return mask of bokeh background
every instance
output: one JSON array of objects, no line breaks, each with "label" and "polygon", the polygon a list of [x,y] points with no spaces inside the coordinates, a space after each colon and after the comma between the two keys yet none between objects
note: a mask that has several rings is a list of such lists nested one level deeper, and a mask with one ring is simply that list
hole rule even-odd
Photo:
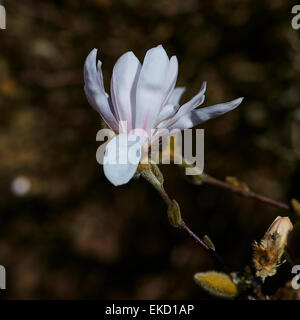
[{"label": "bokeh background", "polygon": [[[189,87],[183,101],[194,95],[205,79],[208,83],[206,106],[244,96],[245,100],[237,110],[202,125],[205,130],[205,172],[217,177],[235,176],[246,182],[251,189],[275,199],[288,202],[291,197],[299,198],[300,116],[300,45],[299,32],[291,27],[293,1],[279,0],[213,0],[208,1],[186,0],[120,0],[21,1],[1,1],[7,11],[7,29],[0,31],[0,262],[7,269],[7,290],[0,292],[2,299],[211,299],[193,281],[193,273],[217,268],[211,258],[187,236],[169,225],[164,204],[158,194],[143,180],[132,181],[127,185],[115,188],[105,179],[102,168],[94,159],[99,144],[94,138],[102,125],[100,117],[88,104],[83,91],[83,63],[91,49],[99,47],[106,87],[108,91],[112,68],[117,58],[126,51],[133,50],[141,60],[148,49],[162,43],[169,55],[177,55],[180,65],[178,84]],[[187,182],[177,166],[161,166],[165,179],[165,187],[169,194],[180,203],[185,221],[198,235],[208,234],[226,261],[239,271],[251,263],[251,243],[261,238],[267,228],[276,217],[287,213],[207,185],[196,186]],[[265,291],[270,294],[292,276],[287,264],[281,268],[276,276],[266,281]]]}]

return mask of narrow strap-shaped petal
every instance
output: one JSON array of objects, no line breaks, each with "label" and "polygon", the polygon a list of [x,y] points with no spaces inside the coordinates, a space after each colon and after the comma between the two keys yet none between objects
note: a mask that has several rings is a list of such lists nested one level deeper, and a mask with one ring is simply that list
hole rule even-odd
[{"label": "narrow strap-shaped petal", "polygon": [[150,133],[151,128],[153,127],[160,112],[163,106],[167,101],[176,84],[178,69],[177,57],[172,57],[170,61],[162,46],[161,45],[147,51],[140,73],[137,85],[136,98],[136,107],[134,116],[135,122],[135,127],[138,128],[143,129]]},{"label": "narrow strap-shaped petal", "polygon": [[85,84],[84,89],[88,100],[92,107],[97,111],[98,111],[104,120],[114,131],[118,131],[118,124],[110,105],[108,101],[107,95],[104,88],[103,82],[103,78],[101,68],[101,62],[100,60],[96,66],[97,49],[93,49],[90,53],[86,59],[84,67],[84,80]]},{"label": "narrow strap-shaped petal", "polygon": [[172,126],[175,123],[185,114],[187,114],[199,106],[203,103],[205,99],[206,83],[204,81],[199,92],[190,100],[181,106],[176,114],[169,120],[160,127],[164,128],[168,128]]},{"label": "narrow strap-shaped petal", "polygon": [[116,136],[107,144],[104,157],[104,173],[107,178],[110,182],[116,186],[126,184],[134,175],[138,166],[139,162],[141,158],[141,147],[144,140],[142,137],[137,136],[124,133]]},{"label": "narrow strap-shaped petal", "polygon": [[172,104],[168,104],[163,107],[156,120],[155,126],[157,126],[163,121],[170,118],[170,117],[174,116],[174,114],[178,111],[179,107],[179,106],[177,103],[176,105]]},{"label": "narrow strap-shaped petal", "polygon": [[155,125],[157,125],[161,122],[167,119],[172,117],[176,113],[179,108],[180,105],[179,104],[181,96],[182,96],[186,89],[185,87],[176,87],[171,94],[166,105],[164,106],[163,107],[159,114]]},{"label": "narrow strap-shaped petal", "polygon": [[172,92],[168,100],[167,104],[171,104],[176,105],[180,103],[180,100],[182,96],[186,90],[186,87],[176,87]]},{"label": "narrow strap-shaped petal", "polygon": [[206,121],[224,114],[234,109],[239,106],[243,99],[244,98],[239,98],[232,101],[211,106],[194,110],[182,116],[178,121],[168,128],[170,130],[178,129],[181,130],[187,129],[195,126]]},{"label": "narrow strap-shaped petal", "polygon": [[165,99],[160,109],[161,110],[162,108],[168,101],[171,97],[175,87],[177,81],[178,71],[178,61],[176,56],[172,56],[170,59],[169,65],[168,72],[166,75],[165,84],[165,90],[167,94]]},{"label": "narrow strap-shaped petal", "polygon": [[114,67],[112,76],[111,85],[111,94],[113,103],[115,110],[116,115],[117,113],[119,121],[127,121],[127,128],[128,132],[133,129],[132,116],[132,109],[135,110],[136,106],[136,88],[137,82],[141,67],[140,63],[136,56],[131,52],[127,52],[119,58]]}]

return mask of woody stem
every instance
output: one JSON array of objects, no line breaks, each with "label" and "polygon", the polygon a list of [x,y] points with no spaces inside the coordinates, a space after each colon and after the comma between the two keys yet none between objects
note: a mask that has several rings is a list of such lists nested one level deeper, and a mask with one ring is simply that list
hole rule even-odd
[{"label": "woody stem", "polygon": [[[196,243],[198,243],[201,247],[203,249],[210,255],[228,271],[232,270],[226,265],[224,261],[218,253],[207,245],[203,240],[199,237],[187,226],[185,222],[182,222],[180,226],[181,229],[185,231],[188,235],[194,239]],[[159,193],[162,198],[168,207],[172,204],[172,200],[171,199],[165,190],[163,186],[163,185],[157,183],[153,183],[153,179],[148,179],[150,178],[146,175],[142,175]]]},{"label": "woody stem", "polygon": [[244,190],[240,188],[234,186],[226,182],[213,177],[206,174],[202,174],[201,180],[204,182],[232,192],[245,197],[252,198],[259,201],[284,210],[289,211],[291,210],[291,206],[289,204],[275,200],[251,191]]}]

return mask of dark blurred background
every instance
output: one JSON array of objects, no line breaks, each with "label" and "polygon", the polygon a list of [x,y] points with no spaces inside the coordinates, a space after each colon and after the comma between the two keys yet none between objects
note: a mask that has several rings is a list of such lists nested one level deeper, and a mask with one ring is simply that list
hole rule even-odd
[{"label": "dark blurred background", "polygon": [[[83,62],[92,48],[99,48],[105,82],[108,92],[112,67],[120,55],[131,49],[142,60],[146,50],[161,43],[170,55],[177,55],[179,62],[178,85],[186,85],[188,89],[183,101],[194,95],[206,79],[208,83],[206,106],[244,96],[245,100],[237,110],[204,124],[205,134],[205,172],[217,177],[235,176],[246,182],[251,189],[278,200],[287,201],[292,197],[299,198],[300,118],[300,58],[300,32],[291,28],[293,0],[230,0],[226,1],[166,0],[125,0],[121,1],[95,0],[23,1],[1,1],[7,11],[7,29],[0,31],[0,262],[7,269],[7,290],[0,292],[1,297],[7,299],[78,299],[82,298],[117,299],[207,299],[211,298],[193,283],[193,273],[217,268],[211,258],[187,236],[169,225],[164,204],[158,194],[142,179],[121,187],[114,187],[104,176],[102,167],[97,164],[95,156],[98,145],[95,138],[102,124],[100,117],[89,105],[83,91]],[[236,271],[251,263],[251,242],[260,239],[277,215],[287,213],[207,185],[197,186],[188,183],[177,166],[161,166],[167,192],[180,203],[185,221],[199,235],[209,234],[218,250]],[[266,290],[270,292],[290,278],[289,268],[283,267],[276,276],[266,281]]]}]

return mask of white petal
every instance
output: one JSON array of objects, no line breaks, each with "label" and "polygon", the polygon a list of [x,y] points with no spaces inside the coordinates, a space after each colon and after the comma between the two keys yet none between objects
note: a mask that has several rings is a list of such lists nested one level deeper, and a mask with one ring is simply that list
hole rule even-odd
[{"label": "white petal", "polygon": [[197,95],[196,95],[190,100],[179,108],[178,112],[174,115],[174,117],[169,120],[161,127],[166,128],[172,127],[174,123],[175,123],[185,114],[189,113],[191,111],[196,108],[204,102],[205,96],[206,86],[206,82],[203,82],[203,83],[200,90]]},{"label": "white petal", "polygon": [[113,104],[115,108],[115,113],[118,114],[118,119],[122,121],[127,121],[127,128],[128,132],[133,128],[132,121],[132,109],[136,109],[136,86],[141,67],[141,65],[139,61],[133,53],[134,52],[127,52],[119,58],[114,67],[113,72],[111,84],[111,93]]},{"label": "white petal", "polygon": [[96,64],[97,49],[93,49],[90,53],[86,59],[84,67],[84,80],[85,84],[84,88],[87,98],[89,102],[96,111],[98,111],[104,120],[115,132],[118,128],[118,124],[107,98],[103,83],[103,78],[101,68],[101,61],[98,61],[97,67]]},{"label": "white petal", "polygon": [[133,135],[125,134],[121,134],[116,136],[107,144],[104,157],[104,173],[107,178],[110,182],[116,186],[126,184],[134,175],[138,166],[139,162],[141,158],[141,147],[144,140],[140,137]]},{"label": "white petal", "polygon": [[198,109],[192,111],[187,114],[183,115],[180,119],[169,128],[170,130],[177,129],[182,130],[193,127],[197,125],[206,121],[224,114],[234,109],[239,106],[243,99],[244,98],[239,98],[232,101],[225,103],[218,104],[213,106]]},{"label": "white petal", "polygon": [[178,61],[176,56],[172,56],[169,63],[168,73],[166,74],[165,85],[165,90],[167,94],[166,98],[163,103],[161,108],[165,105],[172,95],[173,92],[176,84],[178,73]]},{"label": "white petal", "polygon": [[185,87],[176,87],[171,94],[166,105],[163,107],[159,114],[155,125],[157,125],[161,122],[171,117],[176,113],[179,108],[180,105],[179,104],[181,96],[182,96],[186,89]]},{"label": "white petal", "polygon": [[163,121],[170,118],[171,117],[176,113],[179,108],[179,105],[177,105],[169,104],[165,105],[159,114],[157,118],[155,126],[156,126]]},{"label": "white petal", "polygon": [[186,90],[186,87],[176,87],[171,94],[167,103],[167,104],[171,104],[175,105],[179,104],[181,97]]},{"label": "white petal", "polygon": [[150,133],[151,128],[153,127],[160,112],[163,106],[166,102],[174,88],[176,82],[178,70],[178,66],[177,57],[172,57],[170,61],[165,51],[161,45],[147,51],[142,67],[137,85],[136,100],[136,108],[134,116],[135,120],[135,127],[143,129]]}]

